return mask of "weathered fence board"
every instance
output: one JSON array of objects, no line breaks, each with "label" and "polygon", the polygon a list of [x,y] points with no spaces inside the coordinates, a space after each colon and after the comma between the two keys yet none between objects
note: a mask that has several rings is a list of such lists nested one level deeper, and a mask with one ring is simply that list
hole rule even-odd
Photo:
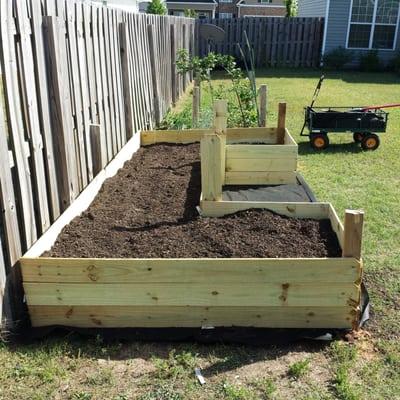
[{"label": "weathered fence board", "polygon": [[[191,52],[195,23],[193,19],[131,14],[115,9],[93,4],[86,0],[2,0],[0,4],[0,95],[2,99],[0,106],[0,303],[4,293],[4,276],[19,276],[18,269],[13,269],[19,258],[50,226],[92,180],[98,171],[111,161],[136,131],[147,128],[153,128],[156,122],[161,120],[171,105],[173,99],[180,95],[189,78],[178,75],[174,67],[176,53],[186,42],[186,48]],[[172,55],[170,41],[171,25],[175,28],[176,46]],[[153,26],[152,48],[157,57],[151,59],[148,26]],[[10,283],[6,287],[17,292],[20,282]],[[157,89],[157,120],[153,87]],[[125,23],[125,29],[121,32],[121,23]],[[10,294],[14,299],[21,293]],[[92,146],[95,133],[96,146]]]},{"label": "weathered fence board", "polygon": [[269,18],[257,17],[247,17],[236,19],[200,19],[196,21],[197,25],[208,23],[214,24],[225,30],[225,39],[221,42],[208,44],[206,40],[198,38],[197,53],[202,56],[206,55],[210,49],[212,51],[231,55],[241,60],[238,44],[245,50],[246,46],[246,34],[254,53],[256,67],[273,67],[277,66],[296,67],[314,67],[319,65],[324,19],[320,18],[285,18],[273,17]]}]

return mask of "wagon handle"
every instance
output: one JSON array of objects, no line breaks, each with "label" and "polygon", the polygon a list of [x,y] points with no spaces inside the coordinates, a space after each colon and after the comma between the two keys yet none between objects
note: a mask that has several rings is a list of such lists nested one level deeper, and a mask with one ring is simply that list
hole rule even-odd
[{"label": "wagon handle", "polygon": [[[323,80],[324,82],[325,77],[323,74],[320,78],[318,83],[315,89],[311,103],[309,107],[310,108],[312,108],[317,99],[322,86]],[[305,119],[302,129],[300,133],[300,136],[309,136],[304,134],[304,131],[307,125],[307,119]]]},{"label": "wagon handle", "polygon": [[367,106],[362,108],[362,111],[375,110],[386,108],[393,108],[400,107],[400,103],[396,103],[398,104],[389,104],[373,106]]}]

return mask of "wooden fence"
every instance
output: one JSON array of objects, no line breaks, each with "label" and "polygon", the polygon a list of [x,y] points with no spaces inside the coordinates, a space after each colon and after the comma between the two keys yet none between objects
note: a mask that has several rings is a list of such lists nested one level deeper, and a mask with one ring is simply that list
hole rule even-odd
[{"label": "wooden fence", "polygon": [[319,66],[324,22],[322,18],[313,18],[247,17],[236,19],[202,19],[197,21],[196,37],[199,37],[199,25],[206,23],[211,23],[217,25],[225,31],[225,39],[221,42],[208,44],[205,39],[198,40],[196,52],[200,55],[206,55],[209,50],[220,53],[232,55],[241,60],[241,56],[238,44],[245,50],[246,46],[245,31],[250,44],[254,51],[255,63],[257,67],[314,67]]},{"label": "wooden fence", "polygon": [[0,231],[0,270],[1,298],[6,290],[11,290],[6,297],[12,301],[20,297],[17,260],[50,226],[92,180],[98,171],[114,157],[135,132],[152,126],[161,120],[166,111],[185,89],[192,77],[178,75],[175,66],[176,50],[184,47],[192,53],[194,46],[194,19],[131,14],[77,0],[2,0],[0,8],[1,41],[0,52],[3,95],[0,104]]}]

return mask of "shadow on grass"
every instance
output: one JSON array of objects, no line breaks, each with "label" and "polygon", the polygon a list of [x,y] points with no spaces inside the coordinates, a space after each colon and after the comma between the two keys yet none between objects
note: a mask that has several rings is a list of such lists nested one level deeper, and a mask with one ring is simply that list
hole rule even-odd
[{"label": "shadow on grass", "polygon": [[334,143],[329,145],[327,149],[320,151],[313,149],[310,144],[308,140],[306,142],[302,142],[298,143],[298,151],[300,155],[307,155],[314,154],[318,155],[323,154],[327,154],[350,153],[361,153],[365,151],[358,144],[353,142],[336,144]]},{"label": "shadow on grass", "polygon": [[105,359],[115,361],[138,359],[153,362],[156,366],[161,361],[173,367],[180,364],[188,370],[188,374],[194,373],[194,368],[207,364],[202,370],[204,377],[209,378],[216,375],[260,362],[279,359],[293,352],[317,353],[329,346],[329,342],[311,341],[304,340],[292,343],[274,345],[254,346],[250,344],[232,344],[210,343],[204,344],[191,341],[187,342],[158,342],[139,341],[132,339],[109,338],[105,339],[103,335],[85,334],[59,328],[44,337],[27,343],[13,342],[2,344],[9,350],[23,356],[34,357],[46,357],[58,359],[65,357],[92,360]]}]

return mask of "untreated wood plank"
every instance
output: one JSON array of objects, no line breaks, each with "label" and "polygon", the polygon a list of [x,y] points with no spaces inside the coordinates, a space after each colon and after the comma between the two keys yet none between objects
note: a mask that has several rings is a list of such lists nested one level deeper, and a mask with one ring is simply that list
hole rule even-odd
[{"label": "untreated wood plank", "polygon": [[298,154],[298,149],[297,145],[263,145],[259,144],[255,145],[251,145],[239,144],[231,145],[227,144],[226,149],[227,159],[249,159],[272,158],[283,158],[296,159]]},{"label": "untreated wood plank", "polygon": [[250,209],[266,209],[286,216],[300,218],[327,219],[329,218],[329,209],[330,203],[282,202],[254,202],[232,201],[206,201],[202,199],[200,204],[203,215],[213,217],[220,217],[224,215],[231,214],[240,211]]},{"label": "untreated wood plank", "polygon": [[263,172],[231,172],[227,171],[225,174],[225,185],[269,185],[292,184],[297,184],[297,175],[295,171]]},{"label": "untreated wood plank", "polygon": [[353,258],[281,258],[277,259],[259,258],[181,259],[91,259],[47,258],[43,257],[33,258],[22,257],[21,265],[24,282],[39,283],[90,283],[94,284],[103,283],[205,283],[216,280],[226,283],[281,283],[289,279],[294,283],[332,282],[341,283],[358,282],[361,275],[361,263]]},{"label": "untreated wood plank", "polygon": [[76,305],[97,306],[107,305],[158,306],[263,306],[267,307],[280,306],[290,307],[329,306],[345,306],[359,303],[360,286],[353,283],[312,283],[292,284],[289,278],[280,284],[276,283],[221,283],[217,281],[211,281],[207,283],[164,283],[116,284],[110,283],[106,284],[44,283],[35,283],[23,282],[24,289],[28,305],[63,305],[72,306]]},{"label": "untreated wood plank", "polygon": [[[217,201],[222,200],[222,189],[225,178],[225,153],[226,135],[220,134],[212,134],[208,135],[204,135],[201,140],[200,145],[201,167],[201,183],[204,200]],[[223,128],[219,128],[218,131],[223,132]]]},{"label": "untreated wood plank", "polygon": [[239,172],[260,172],[264,171],[268,172],[291,171],[295,171],[297,168],[297,158],[291,157],[287,157],[283,158],[250,158],[246,159],[232,158],[227,158],[226,163],[226,171]]},{"label": "untreated wood plank", "polygon": [[259,91],[259,126],[262,127],[266,127],[267,125],[267,85],[264,84],[260,86]]},{"label": "untreated wood plank", "polygon": [[346,210],[345,215],[344,227],[343,248],[343,257],[353,257],[357,259],[361,259],[362,242],[362,238],[364,217],[364,211],[360,210]]},{"label": "untreated wood plank", "polygon": [[135,327],[171,328],[176,327],[239,327],[300,328],[351,328],[358,311],[350,307],[237,307],[171,307],[149,306],[145,307],[125,306],[45,306],[30,306],[29,311],[33,326],[37,327],[41,326],[58,325],[87,328],[112,327],[116,328]]}]

